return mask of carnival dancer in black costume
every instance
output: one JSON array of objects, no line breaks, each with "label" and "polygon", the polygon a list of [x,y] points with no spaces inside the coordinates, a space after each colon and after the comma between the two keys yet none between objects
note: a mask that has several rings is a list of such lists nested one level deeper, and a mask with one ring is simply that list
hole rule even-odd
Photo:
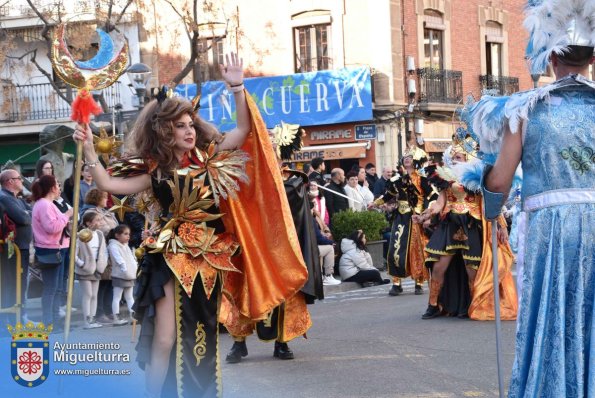
[{"label": "carnival dancer in black costume", "polygon": [[[234,53],[226,57],[226,66],[221,65],[221,75],[236,99],[237,127],[223,136],[196,115],[194,106],[187,100],[167,96],[165,89],[143,109],[134,127],[132,152],[136,156],[122,160],[113,165],[109,174],[98,161],[94,148],[90,129],[78,125],[73,138],[84,142],[84,154],[98,187],[111,193],[125,195],[142,193],[143,209],[157,218],[153,236],[145,240],[146,253],[141,262],[141,271],[135,289],[135,316],[142,322],[141,334],[137,346],[138,360],[146,373],[145,396],[191,396],[212,397],[221,395],[218,361],[218,312],[222,294],[233,294],[234,290],[228,274],[242,272],[247,274],[255,262],[243,246],[253,247],[254,241],[247,241],[246,220],[241,219],[242,199],[240,191],[248,189],[246,171],[247,153],[236,149],[246,142],[244,147],[259,148],[262,132],[262,121],[255,106],[244,92],[242,62]],[[273,307],[300,288],[306,280],[306,270],[299,257],[293,264],[298,265],[290,276],[265,257],[262,262],[279,280],[280,285],[267,286],[258,303],[237,301],[246,316],[264,317],[266,312],[263,308]],[[267,177],[249,176],[264,186],[270,181],[280,186],[280,176],[270,175],[266,155],[255,151],[251,160],[260,163]],[[282,236],[279,244],[292,253],[300,250],[291,245],[291,236]],[[261,214],[254,214],[255,229],[271,221]],[[251,275],[251,281],[258,288],[258,275]],[[281,203],[282,216],[290,211]],[[273,193],[269,205],[278,203]],[[232,256],[239,254],[240,243],[244,252],[232,260]]]},{"label": "carnival dancer in black costume", "polygon": [[423,167],[428,160],[427,155],[422,149],[413,146],[405,152],[400,162],[398,173],[389,180],[384,194],[374,201],[373,205],[377,206],[394,199],[398,202],[393,212],[391,234],[387,256],[388,272],[393,278],[393,285],[389,293],[392,297],[402,293],[401,278],[410,276],[415,282],[415,295],[423,294],[423,283],[429,279],[427,270],[425,266],[425,254],[424,249],[428,238],[421,225],[419,217],[432,201],[437,199],[438,193],[426,177],[419,174],[418,170]]}]

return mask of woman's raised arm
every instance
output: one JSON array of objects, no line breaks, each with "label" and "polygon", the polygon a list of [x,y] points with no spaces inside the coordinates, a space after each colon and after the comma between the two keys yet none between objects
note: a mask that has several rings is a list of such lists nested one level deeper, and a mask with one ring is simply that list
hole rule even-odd
[{"label": "woman's raised arm", "polygon": [[226,65],[219,65],[223,79],[228,86],[230,91],[234,92],[234,100],[236,105],[237,127],[225,134],[225,140],[218,145],[218,150],[227,150],[236,149],[242,146],[250,130],[250,118],[249,111],[244,90],[243,61],[236,53],[231,53],[226,56]]}]

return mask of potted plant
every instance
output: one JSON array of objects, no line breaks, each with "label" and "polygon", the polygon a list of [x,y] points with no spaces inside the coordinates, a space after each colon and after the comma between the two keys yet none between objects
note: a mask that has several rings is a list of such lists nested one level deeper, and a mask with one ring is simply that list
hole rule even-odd
[{"label": "potted plant", "polygon": [[354,212],[349,210],[334,214],[331,221],[331,230],[334,238],[338,245],[340,245],[341,240],[349,235],[355,230],[362,230],[366,236],[367,240],[367,248],[370,253],[375,267],[383,270],[383,245],[386,240],[382,240],[382,233],[388,224],[384,214],[376,211],[370,211]]}]

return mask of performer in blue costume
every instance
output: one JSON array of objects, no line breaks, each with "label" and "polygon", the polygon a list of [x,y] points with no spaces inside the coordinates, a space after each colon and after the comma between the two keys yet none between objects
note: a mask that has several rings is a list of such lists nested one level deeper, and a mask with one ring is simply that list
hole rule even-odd
[{"label": "performer in blue costume", "polygon": [[552,84],[502,100],[484,99],[474,109],[474,129],[481,137],[481,149],[489,151],[500,149],[500,154],[494,166],[483,175],[486,216],[493,217],[498,213],[520,160],[523,168],[522,204],[526,217],[524,232],[519,236],[525,241],[521,304],[517,326],[516,355],[508,397],[595,397],[595,243],[595,83],[587,78],[595,44],[595,3],[591,0],[530,1],[526,23],[531,35],[527,53],[534,74],[542,72],[550,61],[558,80]]}]

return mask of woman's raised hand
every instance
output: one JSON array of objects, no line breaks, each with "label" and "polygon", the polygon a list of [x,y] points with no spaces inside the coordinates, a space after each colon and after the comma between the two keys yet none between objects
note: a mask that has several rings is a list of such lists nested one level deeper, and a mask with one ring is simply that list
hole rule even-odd
[{"label": "woman's raised hand", "polygon": [[219,66],[223,80],[231,87],[236,86],[243,84],[244,73],[243,70],[243,61],[236,53],[232,52],[225,56],[226,61],[225,65],[220,64]]}]

